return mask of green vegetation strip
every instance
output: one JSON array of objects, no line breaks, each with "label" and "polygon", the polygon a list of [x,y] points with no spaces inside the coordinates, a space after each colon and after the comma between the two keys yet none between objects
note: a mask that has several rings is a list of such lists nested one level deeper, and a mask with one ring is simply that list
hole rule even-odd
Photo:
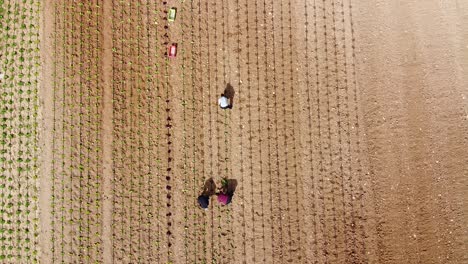
[{"label": "green vegetation strip", "polygon": [[37,135],[38,101],[39,33],[39,2],[34,0],[17,2],[0,0],[0,56],[2,60],[0,67],[1,78],[0,83],[0,215],[0,263],[36,263],[38,259],[37,245],[38,229],[37,196],[38,198],[37,179],[38,172],[37,159],[38,148]]}]

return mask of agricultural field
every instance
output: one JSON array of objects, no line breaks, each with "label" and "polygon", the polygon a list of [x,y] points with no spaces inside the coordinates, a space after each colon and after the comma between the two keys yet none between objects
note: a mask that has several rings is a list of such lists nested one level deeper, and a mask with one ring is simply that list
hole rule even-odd
[{"label": "agricultural field", "polygon": [[[468,2],[435,0],[395,2],[389,1],[318,0],[176,0],[154,1],[96,0],[78,1],[0,0],[0,85],[1,89],[0,190],[0,263],[374,263],[468,263],[468,177],[468,27]],[[213,196],[206,211],[197,206],[197,198],[209,178],[219,187],[224,177],[235,191],[231,205],[221,206]],[[225,90],[233,99],[233,109],[221,110],[216,101]],[[175,20],[168,20],[169,9],[176,9]],[[169,46],[176,45],[177,53],[171,58]]]},{"label": "agricultural field", "polygon": [[0,7],[0,110],[0,253],[0,263],[34,263],[38,261],[39,225],[38,201],[39,195],[39,144],[38,125],[40,121],[38,89],[39,85],[40,56],[39,43],[39,27],[40,7],[36,1],[8,1],[0,0]]}]

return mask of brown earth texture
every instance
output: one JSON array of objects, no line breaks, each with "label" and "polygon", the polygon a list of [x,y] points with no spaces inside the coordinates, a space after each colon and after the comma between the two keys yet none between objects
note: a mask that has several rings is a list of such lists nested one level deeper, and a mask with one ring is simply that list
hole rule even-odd
[{"label": "brown earth texture", "polygon": [[[468,263],[468,1],[455,0],[362,1],[352,0],[45,0],[0,0],[0,263],[397,263]],[[221,205],[213,195],[206,211],[196,203],[205,186],[219,188],[224,177],[233,196],[231,204]],[[216,102],[223,92],[231,98],[232,109],[221,109]],[[174,21],[167,20],[171,7],[177,11]],[[171,44],[178,48],[175,57],[168,56]]]}]

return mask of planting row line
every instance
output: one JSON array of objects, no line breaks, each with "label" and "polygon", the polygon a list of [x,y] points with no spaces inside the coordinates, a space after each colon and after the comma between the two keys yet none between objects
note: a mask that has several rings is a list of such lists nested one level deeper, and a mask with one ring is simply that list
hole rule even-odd
[{"label": "planting row line", "polygon": [[135,261],[139,259],[159,262],[170,258],[172,215],[170,208],[172,196],[171,173],[172,151],[170,135],[172,117],[167,114],[170,110],[167,94],[166,67],[161,46],[162,16],[161,8],[157,3],[137,2],[126,5],[114,2],[113,24],[114,84],[114,148],[113,157],[115,166],[114,203],[114,259],[118,261]]},{"label": "planting row line", "polygon": [[[310,228],[314,230],[314,237],[311,242],[313,257],[334,262],[338,261],[355,262],[365,261],[365,236],[362,222],[358,223],[360,218],[364,216],[363,191],[362,166],[360,159],[360,141],[355,79],[352,74],[354,67],[354,40],[353,33],[348,31],[350,22],[350,7],[346,11],[345,1],[319,1],[311,5],[306,0],[304,4],[305,34],[305,59],[303,63],[309,74],[304,79],[307,94],[306,105],[308,115],[306,143],[310,146],[308,156],[305,167],[314,178],[306,179],[311,191],[308,195],[312,196],[317,202],[313,204],[314,209],[312,214],[308,216],[312,220]],[[333,248],[326,244],[319,244],[320,235],[332,241]],[[324,222],[319,222],[319,218],[329,219]],[[328,250],[333,254],[325,254]],[[312,59],[315,63],[308,63]],[[316,138],[320,139],[317,143]]]},{"label": "planting row line", "polygon": [[71,5],[60,3],[55,3],[54,78],[54,112],[52,161],[53,171],[52,200],[52,262],[72,262],[76,260],[97,261],[102,260],[101,235],[102,222],[101,195],[101,163],[102,158],[101,141],[101,101],[102,93],[98,66],[100,59],[100,35],[98,29],[100,22],[101,4],[98,0],[84,3],[75,3]]}]

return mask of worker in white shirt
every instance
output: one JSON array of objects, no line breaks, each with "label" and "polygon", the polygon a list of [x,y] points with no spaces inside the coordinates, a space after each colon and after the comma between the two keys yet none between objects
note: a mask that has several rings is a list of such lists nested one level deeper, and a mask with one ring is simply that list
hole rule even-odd
[{"label": "worker in white shirt", "polygon": [[222,110],[223,109],[230,109],[232,108],[232,104],[230,104],[230,102],[228,101],[230,101],[228,97],[226,97],[224,93],[223,93],[219,99],[218,98],[218,103]]}]

